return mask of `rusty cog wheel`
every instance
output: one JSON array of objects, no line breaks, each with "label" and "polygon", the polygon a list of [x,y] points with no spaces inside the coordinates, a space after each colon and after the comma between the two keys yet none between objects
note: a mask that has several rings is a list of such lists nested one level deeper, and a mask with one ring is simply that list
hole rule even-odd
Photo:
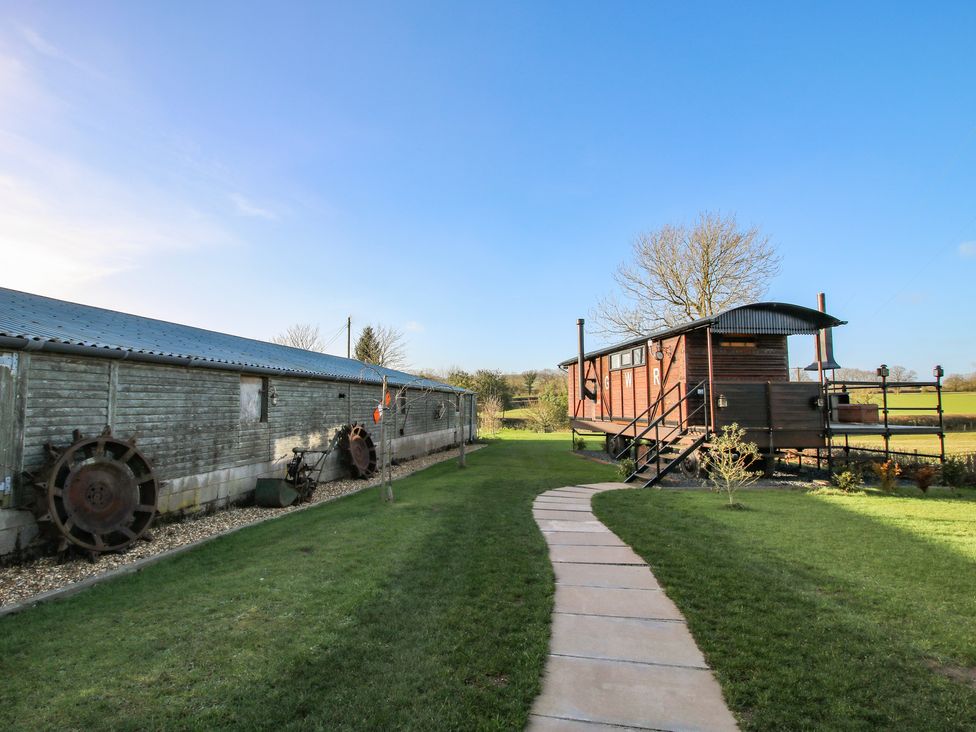
[{"label": "rusty cog wheel", "polygon": [[362,425],[354,424],[344,428],[340,443],[342,454],[354,478],[368,478],[375,474],[377,467],[377,454],[375,445],[369,433]]},{"label": "rusty cog wheel", "polygon": [[124,440],[114,437],[108,426],[99,436],[86,438],[78,431],[74,432],[74,442],[66,448],[46,447],[50,460],[35,481],[36,500],[34,509],[39,521],[59,543],[59,551],[72,544],[95,555],[106,552],[123,550],[145,535],[156,514],[159,482],[148,459],[136,448],[134,439]]}]

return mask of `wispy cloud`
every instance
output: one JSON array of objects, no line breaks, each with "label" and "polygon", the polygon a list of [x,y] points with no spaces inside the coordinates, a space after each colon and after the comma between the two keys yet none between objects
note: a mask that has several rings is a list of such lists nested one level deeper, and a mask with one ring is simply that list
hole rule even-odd
[{"label": "wispy cloud", "polygon": [[260,218],[270,220],[276,220],[278,217],[276,213],[268,208],[257,204],[238,193],[233,193],[228,196],[237,213],[245,217]]},{"label": "wispy cloud", "polygon": [[969,241],[959,244],[958,251],[961,257],[976,257],[976,241]]},{"label": "wispy cloud", "polygon": [[[74,124],[69,107],[36,78],[28,64],[8,54],[0,53],[0,109],[18,109],[15,118],[0,118],[0,284],[4,286],[59,296],[76,296],[108,277],[145,266],[156,257],[177,251],[224,245],[234,241],[217,219],[155,184],[118,171],[108,172],[96,160],[90,161],[60,142],[78,134],[80,127]],[[47,52],[54,53],[39,36],[33,41]]]},{"label": "wispy cloud", "polygon": [[79,60],[45,38],[35,30],[29,27],[21,25],[17,27],[18,33],[31,49],[37,53],[49,58],[66,63],[85,73],[95,76],[102,76],[101,72],[90,65]]},{"label": "wispy cloud", "polygon": [[408,332],[420,333],[425,331],[424,325],[416,321],[411,320],[404,325],[404,329]]}]

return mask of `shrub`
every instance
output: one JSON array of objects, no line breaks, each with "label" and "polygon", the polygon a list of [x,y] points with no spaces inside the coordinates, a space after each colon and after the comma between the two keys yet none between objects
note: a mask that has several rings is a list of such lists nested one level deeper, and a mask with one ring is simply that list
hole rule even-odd
[{"label": "shrub", "polygon": [[618,475],[621,480],[625,480],[636,471],[636,461],[631,458],[625,458],[618,463],[617,468]]},{"label": "shrub", "polygon": [[959,487],[976,483],[976,454],[961,456],[953,455],[947,456],[942,467],[942,483],[948,486]]},{"label": "shrub", "polygon": [[578,451],[586,450],[586,442],[584,438],[579,436],[575,436],[573,441],[574,449]]},{"label": "shrub", "polygon": [[712,483],[714,491],[727,493],[730,508],[742,507],[734,500],[736,491],[740,488],[754,483],[762,473],[749,470],[750,466],[760,458],[757,446],[744,440],[746,430],[739,427],[737,423],[722,427],[722,433],[712,440],[710,449],[702,461],[703,467],[709,474],[708,480]]},{"label": "shrub", "polygon": [[834,486],[846,493],[854,493],[863,483],[863,479],[859,470],[849,468],[845,470],[834,474],[831,479]]},{"label": "shrub", "polygon": [[933,484],[937,476],[937,469],[931,465],[923,465],[916,468],[913,473],[912,477],[918,487],[923,493],[927,493],[928,488]]},{"label": "shrub", "polygon": [[871,462],[871,468],[878,478],[880,482],[880,486],[883,491],[889,493],[893,491],[895,487],[898,477],[902,474],[902,469],[900,465],[892,459],[883,463]]}]

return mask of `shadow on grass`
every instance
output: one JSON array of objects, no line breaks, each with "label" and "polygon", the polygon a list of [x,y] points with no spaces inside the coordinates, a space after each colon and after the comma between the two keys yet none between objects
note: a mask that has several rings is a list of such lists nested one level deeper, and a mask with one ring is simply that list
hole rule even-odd
[{"label": "shadow on grass", "polygon": [[448,462],[396,483],[397,503],[383,506],[373,490],[249,529],[67,600],[0,621],[0,661],[6,682],[0,693],[0,723],[6,729],[249,729],[519,728],[538,689],[547,646],[553,582],[545,545],[530,515],[533,496],[554,485],[605,480],[608,469],[571,458],[567,440],[506,440],[469,456],[469,468],[461,472]]},{"label": "shadow on grass", "polygon": [[825,501],[794,493],[756,493],[742,496],[754,510],[743,512],[722,511],[716,498],[705,494],[646,492],[603,493],[594,500],[596,513],[646,560],[688,620],[694,634],[721,681],[728,700],[745,728],[755,729],[973,729],[976,724],[976,691],[933,672],[929,655],[938,655],[941,663],[971,664],[975,654],[976,583],[972,562],[939,544]]}]

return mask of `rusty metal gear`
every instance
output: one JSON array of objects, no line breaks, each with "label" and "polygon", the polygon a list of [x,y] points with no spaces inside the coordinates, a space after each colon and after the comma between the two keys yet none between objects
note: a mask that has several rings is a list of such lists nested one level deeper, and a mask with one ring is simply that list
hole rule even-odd
[{"label": "rusty metal gear", "polygon": [[345,463],[347,463],[353,478],[368,478],[375,474],[377,467],[377,454],[375,445],[368,431],[361,425],[354,423],[343,428],[339,443]]},{"label": "rusty metal gear", "polygon": [[124,440],[114,437],[107,426],[98,436],[86,438],[76,429],[73,435],[73,443],[64,449],[46,444],[49,462],[34,478],[35,494],[35,514],[41,527],[58,542],[60,552],[71,544],[89,552],[94,557],[101,553],[125,549],[138,539],[144,537],[156,514],[159,482],[148,459],[136,447],[134,439]]}]

